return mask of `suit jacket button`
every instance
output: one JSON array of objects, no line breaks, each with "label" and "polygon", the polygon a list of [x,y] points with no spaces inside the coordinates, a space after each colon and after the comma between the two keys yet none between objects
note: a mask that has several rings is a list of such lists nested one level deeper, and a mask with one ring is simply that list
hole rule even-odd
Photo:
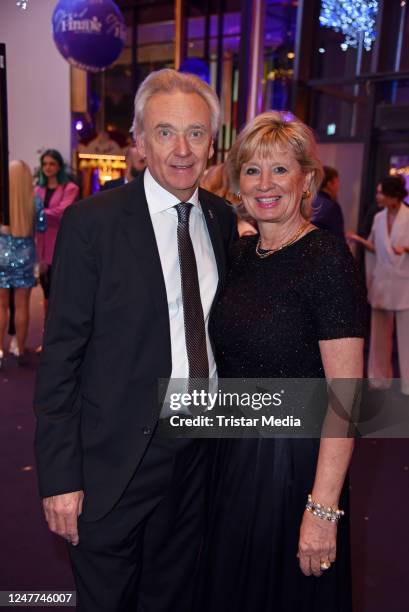
[{"label": "suit jacket button", "polygon": [[152,434],[152,428],[148,426],[146,426],[142,428],[142,430],[143,434],[147,436]]}]

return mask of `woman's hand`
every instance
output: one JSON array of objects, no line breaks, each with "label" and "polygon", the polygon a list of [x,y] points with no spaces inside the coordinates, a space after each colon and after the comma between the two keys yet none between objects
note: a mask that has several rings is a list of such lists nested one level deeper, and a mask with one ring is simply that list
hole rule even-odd
[{"label": "woman's hand", "polygon": [[398,255],[401,255],[407,252],[409,252],[409,247],[407,247],[396,245],[397,246],[393,246],[394,253]]},{"label": "woman's hand", "polygon": [[359,242],[360,240],[360,236],[359,236],[355,233],[351,231],[347,231],[345,235],[345,236],[348,241],[355,241]]},{"label": "woman's hand", "polygon": [[363,246],[368,250],[372,252],[375,252],[375,247],[373,243],[369,240],[363,238],[357,234],[353,232],[349,231],[347,231],[345,235],[347,241],[350,242],[355,242],[362,245]]},{"label": "woman's hand", "polygon": [[48,270],[49,266],[50,265],[46,263],[42,261],[43,262],[39,262],[39,274],[46,274]]},{"label": "woman's hand", "polygon": [[317,517],[305,510],[301,525],[300,532],[298,556],[301,570],[307,577],[312,574],[317,577],[321,576],[323,572],[320,567],[321,563],[325,562],[333,563],[336,558],[336,544],[337,524]]}]

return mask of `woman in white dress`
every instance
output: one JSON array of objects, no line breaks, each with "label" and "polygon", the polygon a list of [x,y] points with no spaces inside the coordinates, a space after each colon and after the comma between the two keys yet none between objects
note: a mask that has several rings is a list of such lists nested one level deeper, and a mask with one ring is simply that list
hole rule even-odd
[{"label": "woman in white dress", "polygon": [[409,395],[409,206],[403,201],[408,193],[405,187],[405,182],[401,176],[391,176],[386,178],[378,185],[376,196],[378,205],[384,209],[375,215],[368,241],[355,234],[348,233],[348,239],[361,243],[368,251],[367,262],[369,270],[367,274],[368,300],[372,308],[370,345],[368,371],[371,388],[384,389],[390,387],[392,375],[392,345],[394,324],[396,328],[402,393]]}]

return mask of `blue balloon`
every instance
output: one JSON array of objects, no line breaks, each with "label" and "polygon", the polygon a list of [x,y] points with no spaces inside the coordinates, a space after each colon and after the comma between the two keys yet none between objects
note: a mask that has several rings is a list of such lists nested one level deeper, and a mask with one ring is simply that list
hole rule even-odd
[{"label": "blue balloon", "polygon": [[110,66],[118,57],[122,51],[126,38],[126,28],[123,15],[113,0],[60,0],[55,7],[52,18],[53,37],[58,50],[69,63],[81,69],[91,72],[99,72]]}]

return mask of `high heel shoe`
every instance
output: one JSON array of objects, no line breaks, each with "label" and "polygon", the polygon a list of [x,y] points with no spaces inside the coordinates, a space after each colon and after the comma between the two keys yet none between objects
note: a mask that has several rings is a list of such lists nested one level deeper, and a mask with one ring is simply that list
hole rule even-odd
[{"label": "high heel shoe", "polygon": [[17,356],[17,365],[23,367],[28,365],[28,363],[27,358],[25,353],[23,352]]},{"label": "high heel shoe", "polygon": [[19,355],[19,351],[17,341],[17,339],[15,335],[14,334],[11,338],[9,348],[9,353],[17,357]]}]

